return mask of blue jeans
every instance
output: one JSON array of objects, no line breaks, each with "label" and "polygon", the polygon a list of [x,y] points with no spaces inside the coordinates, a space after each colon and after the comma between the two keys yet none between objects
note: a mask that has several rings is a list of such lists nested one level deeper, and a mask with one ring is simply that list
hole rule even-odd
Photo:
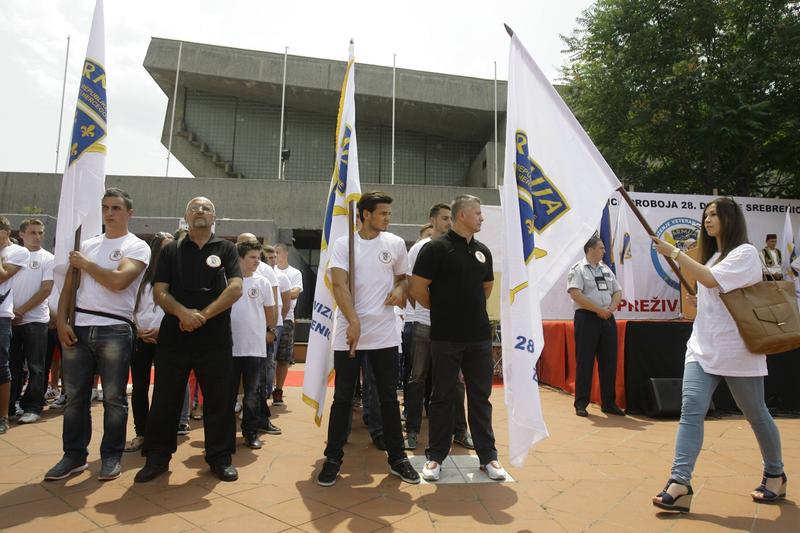
[{"label": "blue jeans", "polygon": [[104,428],[100,450],[102,458],[120,458],[124,450],[128,409],[126,390],[133,340],[131,327],[126,324],[105,326],[77,326],[73,329],[79,341],[71,347],[63,346],[62,362],[64,386],[68,399],[64,414],[62,439],[65,457],[78,461],[85,461],[88,454],[88,445],[91,439],[92,428],[90,406],[93,378],[96,373],[100,376],[103,388]]},{"label": "blue jeans", "polygon": [[[24,412],[29,413],[41,414],[42,408],[45,403],[45,392],[49,377],[45,374],[46,358],[46,353],[48,342],[48,323],[33,322],[22,325],[12,327],[12,335],[10,363],[12,378],[10,405],[14,405],[18,400]],[[26,364],[28,372],[28,385],[23,396],[24,372]]]},{"label": "blue jeans", "polygon": [[676,441],[676,449],[671,473],[671,477],[682,483],[689,484],[696,461],[702,447],[704,431],[704,421],[713,393],[721,380],[725,379],[734,399],[753,430],[760,448],[765,472],[772,475],[783,474],[780,438],[778,430],[765,404],[763,376],[741,377],[719,376],[706,373],[697,362],[686,363],[683,379],[681,416]]},{"label": "blue jeans", "polygon": [[0,385],[8,383],[11,381],[11,375],[9,363],[9,353],[11,341],[12,328],[11,325],[11,319],[7,317],[0,317]]}]

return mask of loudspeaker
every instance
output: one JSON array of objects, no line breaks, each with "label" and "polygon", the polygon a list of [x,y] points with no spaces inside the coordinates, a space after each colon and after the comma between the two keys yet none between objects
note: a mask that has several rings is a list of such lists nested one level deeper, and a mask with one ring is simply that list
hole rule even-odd
[{"label": "loudspeaker", "polygon": [[648,407],[646,413],[649,417],[655,418],[662,417],[676,417],[680,415],[681,409],[682,387],[682,378],[650,378],[649,396]]}]

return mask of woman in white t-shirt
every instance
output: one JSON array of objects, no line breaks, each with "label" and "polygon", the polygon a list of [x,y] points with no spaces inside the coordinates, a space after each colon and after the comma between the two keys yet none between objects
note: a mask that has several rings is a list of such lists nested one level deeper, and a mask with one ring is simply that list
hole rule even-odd
[{"label": "woman in white t-shirt", "polygon": [[732,317],[720,299],[719,294],[758,283],[762,278],[762,268],[758,250],[748,242],[745,219],[741,209],[731,198],[717,198],[707,205],[704,211],[698,244],[701,262],[697,262],[670,244],[652,236],[657,252],[675,260],[683,270],[698,280],[697,314],[687,347],[683,380],[681,416],[676,441],[676,448],[670,478],[662,492],[653,498],[653,504],[661,509],[688,512],[693,492],[690,484],[692,472],[702,446],[704,420],[714,391],[721,380],[725,380],[738,406],[752,427],[761,451],[764,469],[761,485],[750,494],[754,502],[773,502],[785,497],[787,480],[784,474],[779,431],[765,404],[763,376],[767,374],[766,355],[752,353],[747,349]]}]

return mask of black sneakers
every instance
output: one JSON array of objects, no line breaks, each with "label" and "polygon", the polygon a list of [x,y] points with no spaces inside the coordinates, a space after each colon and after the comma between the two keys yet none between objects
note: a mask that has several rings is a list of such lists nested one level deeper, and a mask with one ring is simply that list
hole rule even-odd
[{"label": "black sneakers", "polygon": [[413,467],[407,459],[404,459],[390,467],[390,473],[399,477],[405,482],[412,484],[416,484],[420,483],[420,477],[418,472]]},{"label": "black sneakers", "polygon": [[320,486],[327,487],[335,484],[340,470],[341,464],[330,459],[326,459],[317,477],[317,482]]}]

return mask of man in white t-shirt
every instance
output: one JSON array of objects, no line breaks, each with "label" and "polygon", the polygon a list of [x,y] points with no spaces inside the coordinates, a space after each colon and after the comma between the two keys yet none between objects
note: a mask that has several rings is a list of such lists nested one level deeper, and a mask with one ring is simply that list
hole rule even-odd
[{"label": "man in white t-shirt", "polygon": [[12,332],[12,322],[14,318],[12,278],[25,268],[30,255],[27,249],[11,242],[11,226],[9,221],[6,217],[0,216],[0,435],[8,432],[8,417],[11,386],[11,375],[9,363],[9,355]]},{"label": "man in white t-shirt", "polygon": [[284,321],[290,310],[292,305],[291,294],[292,287],[291,282],[284,272],[277,268],[277,253],[275,247],[266,244],[263,248],[264,252],[264,260],[266,265],[272,268],[277,279],[278,283],[277,316],[277,337],[274,343],[268,345],[266,386],[265,390],[267,398],[271,396],[274,388],[276,373],[276,356],[282,333]]},{"label": "man in white t-shirt", "polygon": [[369,360],[368,368],[374,377],[383,423],[383,431],[391,473],[410,483],[419,483],[419,476],[408,460],[404,451],[401,422],[396,390],[400,337],[393,306],[404,306],[406,297],[407,253],[403,239],[386,231],[391,219],[391,197],[382,192],[370,192],[363,195],[357,205],[358,215],[362,223],[361,229],[355,234],[353,255],[355,264],[354,295],[350,291],[348,237],[344,235],[333,243],[328,268],[337,307],[336,324],[333,338],[335,381],[334,397],[330,412],[327,446],[324,452],[326,459],[317,478],[318,485],[327,486],[335,485],[344,455],[343,448],[349,434],[354,394],[362,357]]},{"label": "man in white t-shirt", "polygon": [[289,265],[289,246],[283,243],[279,243],[274,246],[277,254],[277,271],[283,272],[289,279],[291,283],[291,305],[284,319],[276,357],[277,364],[276,373],[276,387],[273,392],[273,405],[284,405],[283,394],[283,387],[288,374],[289,367],[294,364],[293,354],[294,346],[294,313],[298,297],[303,290],[303,280],[301,271]]},{"label": "man in white t-shirt", "polygon": [[[260,449],[262,445],[258,437],[259,421],[261,410],[259,392],[263,386],[259,379],[264,375],[263,368],[266,364],[267,344],[274,341],[275,305],[272,287],[265,278],[255,273],[261,259],[261,246],[258,242],[248,241],[237,244],[240,266],[243,277],[243,295],[231,307],[231,327],[233,342],[233,387],[232,394],[234,398],[238,392],[240,378],[244,388],[243,413],[241,427],[246,446],[252,449]],[[267,412],[267,425],[271,424]]]},{"label": "man in white t-shirt", "polygon": [[[407,431],[406,448],[412,450],[417,448],[422,419],[422,412],[425,401],[426,384],[431,370],[431,342],[430,335],[431,325],[430,310],[408,298],[414,306],[414,324],[412,330],[410,373],[406,399],[406,427]],[[433,231],[430,236],[422,239],[413,245],[408,253],[409,265],[408,273],[410,277],[420,251],[431,240],[446,234],[452,227],[451,206],[442,202],[431,207],[428,218]],[[459,379],[456,384],[456,398],[454,408],[454,441],[467,449],[474,449],[472,438],[468,431],[464,406],[465,394],[465,384]]]},{"label": "man in white t-shirt", "polygon": [[[32,423],[39,420],[45,400],[45,393],[48,381],[46,373],[46,353],[48,345],[48,327],[50,316],[47,300],[53,286],[53,254],[42,248],[45,230],[44,224],[38,219],[26,219],[20,225],[19,234],[26,248],[30,253],[27,265],[13,280],[14,319],[12,323],[11,365],[12,376],[11,405],[19,401],[23,413],[18,420],[19,423]],[[22,393],[25,365],[27,366],[29,378],[24,397]]]},{"label": "man in white t-shirt", "polygon": [[[69,252],[69,266],[58,309],[57,327],[62,349],[63,378],[67,397],[62,434],[64,456],[45,476],[45,480],[60,480],[87,469],[88,446],[92,433],[90,402],[94,374],[99,374],[103,388],[104,424],[100,451],[102,465],[97,479],[104,481],[117,478],[121,473],[121,457],[124,451],[128,410],[126,388],[134,337],[132,328],[136,295],[151,254],[150,246],[128,231],[128,222],[133,213],[133,203],[128,193],[116,188],[108,188],[102,199],[102,217],[106,232],[82,242],[79,251]],[[74,323],[69,315],[70,295],[74,289],[73,270],[80,272],[80,283],[76,294]]]}]

